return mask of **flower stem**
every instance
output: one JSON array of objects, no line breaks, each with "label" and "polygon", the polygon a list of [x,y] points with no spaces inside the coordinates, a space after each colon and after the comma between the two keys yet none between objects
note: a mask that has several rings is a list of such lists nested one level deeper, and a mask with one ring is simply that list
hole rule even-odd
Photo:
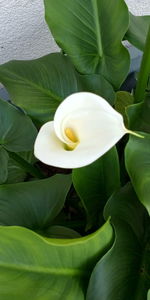
[{"label": "flower stem", "polygon": [[142,135],[130,130],[127,130],[127,133],[135,136],[141,138],[146,138],[143,136]]},{"label": "flower stem", "polygon": [[148,79],[148,78],[150,74],[150,26],[149,28],[146,40],[145,47],[142,60],[139,74],[138,79],[138,80],[135,92],[135,103],[142,102],[144,100],[146,87],[147,87]]},{"label": "flower stem", "polygon": [[22,166],[25,171],[34,177],[38,178],[39,179],[43,179],[45,178],[44,174],[39,170],[41,169],[36,168],[36,167],[29,163],[25,160],[19,155],[17,153],[13,152],[7,150],[8,153],[10,158],[11,158],[17,162],[18,164]]}]

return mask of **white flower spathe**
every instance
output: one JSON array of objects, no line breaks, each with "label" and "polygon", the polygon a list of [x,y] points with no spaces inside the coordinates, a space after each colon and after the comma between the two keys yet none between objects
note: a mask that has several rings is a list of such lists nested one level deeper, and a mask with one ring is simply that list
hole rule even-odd
[{"label": "white flower spathe", "polygon": [[85,166],[93,162],[100,157],[115,145],[122,137],[124,135],[129,132],[124,125],[122,115],[117,112],[110,106],[106,100],[99,96],[88,92],[82,92],[78,93],[75,93],[69,96],[61,103],[57,109],[54,117],[54,121],[49,121],[42,126],[37,136],[34,147],[34,154],[39,160],[48,165],[63,168],[77,168]]}]

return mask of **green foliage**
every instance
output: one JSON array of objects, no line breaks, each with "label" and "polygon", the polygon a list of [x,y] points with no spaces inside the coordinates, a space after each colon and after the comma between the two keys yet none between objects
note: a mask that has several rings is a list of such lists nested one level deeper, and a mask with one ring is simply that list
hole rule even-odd
[{"label": "green foliage", "polygon": [[[150,209],[150,55],[149,47],[150,43],[150,16],[134,16],[129,12],[124,0],[54,0],[44,0],[46,20],[56,41],[61,48],[61,53],[53,53],[37,59],[26,61],[10,61],[0,66],[0,82],[7,88],[12,102],[0,101],[0,271],[0,299],[5,300],[86,300],[150,300],[150,221],[148,213]],[[43,123],[53,120],[57,108],[66,97],[74,93],[83,91],[94,93],[104,98],[123,116],[126,128],[136,131],[144,137],[126,136],[114,147],[90,165],[72,170],[66,170],[45,165],[33,156],[34,144],[38,130]],[[130,93],[118,90],[126,77],[129,69],[130,60],[128,52],[121,42],[126,38],[135,46],[144,52],[136,89]],[[83,122],[76,117],[70,120],[70,115],[67,116],[69,134],[62,132],[63,137],[72,141],[77,138],[70,124]],[[85,101],[85,114],[87,114],[87,131],[94,130],[91,117],[93,106],[88,112]],[[52,148],[43,141],[41,145],[48,148],[47,155],[51,155]],[[54,138],[64,151],[63,144],[55,134]],[[107,124],[101,134],[106,135]],[[53,131],[45,132],[49,138]],[[117,113],[110,109],[112,116]],[[110,112],[106,104],[106,114]]]},{"label": "green foliage", "polygon": [[73,300],[78,299],[85,300],[86,287],[92,270],[99,258],[105,253],[111,242],[113,234],[112,229],[108,221],[98,231],[86,237],[73,240],[45,239],[29,230],[21,227],[1,227],[0,230],[1,241],[0,254],[0,266],[1,270],[0,275],[0,299],[10,300],[13,299],[17,300],[21,299],[26,300],[30,298],[37,300],[46,300],[50,299],[55,300],[60,298]]},{"label": "green foliage", "polygon": [[132,44],[139,49],[143,51],[145,46],[146,38],[149,26],[150,26],[150,16],[136,16],[130,13],[129,16],[130,16],[129,21],[130,19],[128,31],[126,32],[125,39],[126,39]]},{"label": "green foliage", "polygon": [[128,127],[128,120],[126,114],[126,109],[129,105],[133,104],[134,100],[133,94],[132,96],[130,93],[123,91],[118,91],[116,94],[115,108],[117,112],[118,111],[123,116],[125,125]]},{"label": "green foliage", "polygon": [[86,299],[88,300],[92,299],[97,300],[101,299],[106,300],[115,300],[119,297],[118,299],[141,300],[146,300],[147,292],[150,285],[149,279],[150,273],[150,262],[149,258],[150,252],[149,246],[150,238],[149,234],[150,226],[149,218],[146,211],[140,203],[130,183],[128,184],[109,199],[105,208],[105,218],[111,217],[111,221],[115,231],[116,236],[115,241],[112,247],[97,264],[91,276]]},{"label": "green foliage", "polygon": [[41,122],[42,123],[53,119],[54,114],[61,101],[66,97],[74,92],[88,90],[86,91],[95,92],[109,100],[113,105],[115,96],[112,86],[100,75],[81,75],[76,72],[74,67],[70,62],[69,58],[59,53],[54,53],[35,60],[23,61],[12,61],[0,66],[0,80],[8,90],[12,100],[17,105],[18,105],[28,113],[32,118]]},{"label": "green foliage", "polygon": [[129,20],[128,10],[124,1],[120,0],[117,1],[113,0],[91,1],[89,0],[82,3],[80,0],[66,0],[62,1],[44,0],[45,6],[46,20],[55,39],[59,46],[68,54],[76,68],[80,73],[87,74],[95,73],[103,75],[115,88],[119,87],[126,76],[129,69],[129,54],[121,42],[128,28]]},{"label": "green foliage", "polygon": [[88,229],[94,225],[98,224],[100,220],[104,206],[109,197],[115,190],[119,188],[120,184],[120,180],[118,155],[115,147],[110,150],[103,156],[90,165],[85,167],[73,170],[73,183],[75,188],[77,192],[80,197],[86,212],[87,218],[87,224],[86,228]]},{"label": "green foliage", "polygon": [[34,142],[37,134],[37,131],[30,118],[21,111],[14,106],[5,101],[4,101],[0,99],[0,145],[1,145],[7,150],[15,152],[24,151],[28,151],[33,149]]},{"label": "green foliage", "polygon": [[8,164],[9,156],[7,152],[4,148],[0,147],[0,184],[5,182],[7,180],[8,174]]},{"label": "green foliage", "polygon": [[135,190],[138,196],[140,201],[143,203],[150,213],[150,196],[149,198],[150,192],[150,134],[142,133],[144,138],[142,139],[134,137],[131,136],[127,145],[125,154],[126,156],[126,167],[132,182]]},{"label": "green foliage", "polygon": [[20,183],[0,186],[0,225],[17,225],[26,227],[35,230],[41,230],[49,226],[53,220],[61,210],[63,207],[67,193],[68,193],[71,183],[70,175],[60,175],[58,174],[54,176],[43,180]]}]

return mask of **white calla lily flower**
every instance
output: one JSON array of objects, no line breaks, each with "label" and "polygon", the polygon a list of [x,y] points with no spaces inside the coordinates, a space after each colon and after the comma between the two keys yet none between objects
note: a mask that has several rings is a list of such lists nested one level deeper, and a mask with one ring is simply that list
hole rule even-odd
[{"label": "white calla lily flower", "polygon": [[39,160],[48,165],[64,168],[77,168],[85,166],[95,161],[110,149],[127,133],[132,133],[125,128],[122,115],[117,112],[110,106],[106,100],[99,96],[88,92],[81,92],[79,93],[75,93],[66,98],[57,109],[54,117],[54,121],[49,121],[42,126],[36,138],[34,149],[34,154]]}]

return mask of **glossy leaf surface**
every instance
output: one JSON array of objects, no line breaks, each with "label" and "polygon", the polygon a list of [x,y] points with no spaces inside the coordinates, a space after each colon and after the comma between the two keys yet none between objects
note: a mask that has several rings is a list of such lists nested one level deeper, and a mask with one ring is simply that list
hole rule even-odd
[{"label": "glossy leaf surface", "polygon": [[5,149],[13,152],[26,151],[32,150],[37,133],[37,131],[30,118],[22,112],[16,108],[16,107],[5,101],[0,99],[0,145],[2,145]]},{"label": "glossy leaf surface", "polygon": [[143,133],[141,134],[145,137],[143,138],[139,138],[131,136],[130,137],[129,141],[126,147],[125,155],[126,165],[127,170],[130,177],[135,190],[140,200],[150,213],[150,134]]},{"label": "glossy leaf surface", "polygon": [[133,105],[134,100],[133,95],[130,94],[130,93],[123,91],[119,91],[116,93],[115,108],[119,113],[121,113],[124,119],[125,126],[127,127],[128,123],[128,122],[126,114],[126,110],[127,106],[131,105],[132,103]]},{"label": "glossy leaf surface", "polygon": [[51,222],[57,215],[61,210],[64,204],[66,196],[69,190],[71,183],[71,179],[69,175],[58,175],[60,174],[54,176],[47,179],[35,181],[13,184],[6,184],[0,186],[0,225],[17,225],[27,227],[36,230],[42,229],[50,225]]},{"label": "glossy leaf surface", "polygon": [[139,201],[131,185],[128,184],[111,197],[106,206],[105,211],[105,217],[111,216],[111,221],[115,230],[116,237],[113,246],[97,264],[92,274],[90,281],[86,299],[89,300],[93,299],[97,300],[101,299],[106,300],[126,299],[133,300],[147,300],[147,293],[150,286],[149,275],[150,277],[150,262],[149,258],[150,252],[149,244],[150,240],[149,234],[150,226],[150,220],[146,211]]},{"label": "glossy leaf surface", "polygon": [[129,27],[127,32],[125,36],[125,40],[126,39],[132,44],[139,49],[143,51],[145,46],[146,38],[149,26],[150,26],[150,16],[136,16],[130,13],[130,19],[129,17],[130,22],[129,23]]},{"label": "glossy leaf surface", "polygon": [[29,299],[38,300],[57,300],[62,299],[77,300],[75,299],[84,300],[89,277],[94,266],[100,257],[105,253],[111,242],[113,233],[110,225],[108,221],[105,225],[96,232],[86,237],[73,240],[45,239],[25,228],[13,227],[1,227],[0,230],[1,241],[0,254],[0,266],[1,270],[0,275],[0,298],[4,300],[21,300],[19,299],[25,300]]},{"label": "glossy leaf surface", "polygon": [[25,61],[12,61],[0,66],[0,80],[6,87],[14,103],[24,109],[33,119],[38,120],[43,123],[49,120],[52,120],[56,109],[64,98],[73,93],[79,91],[87,91],[94,92],[102,96],[112,104],[114,103],[115,95],[112,86],[100,75],[92,75],[86,76],[78,74],[75,70],[68,57],[65,56],[59,53],[54,53],[35,60]]},{"label": "glossy leaf surface", "polygon": [[58,44],[69,56],[78,71],[83,74],[99,73],[102,75],[116,88],[120,86],[127,74],[129,67],[129,55],[127,49],[125,49],[121,42],[128,28],[129,18],[127,6],[124,1],[120,0],[117,1],[113,0],[104,0],[98,1],[89,0],[82,2],[79,0],[63,0],[65,1],[44,0],[45,4],[46,20],[55,39]]},{"label": "glossy leaf surface", "polygon": [[0,184],[4,183],[7,179],[8,175],[8,164],[9,156],[7,152],[4,148],[0,147]]},{"label": "glossy leaf surface", "polygon": [[[6,183],[9,184],[15,183],[22,182],[26,179],[27,175],[27,172],[23,169],[21,165],[17,163],[14,159],[10,158],[9,157],[8,164],[8,175]],[[26,161],[31,164],[31,165],[35,163],[36,161],[35,157],[33,156],[33,152],[31,151],[27,152],[19,152],[19,156],[21,156]]]},{"label": "glossy leaf surface", "polygon": [[96,225],[98,222],[104,206],[106,202],[109,197],[115,190],[119,188],[120,184],[119,169],[118,155],[115,147],[114,147],[100,158],[90,165],[85,167],[73,170],[73,176],[72,174],[73,182],[74,186],[82,202],[86,212],[87,218],[87,228],[89,228],[93,225]]},{"label": "glossy leaf surface", "polygon": [[126,111],[127,113],[128,118],[130,127],[130,129],[134,130],[143,131],[149,133],[150,133],[150,96],[146,96],[146,97],[143,102],[129,106]]}]

